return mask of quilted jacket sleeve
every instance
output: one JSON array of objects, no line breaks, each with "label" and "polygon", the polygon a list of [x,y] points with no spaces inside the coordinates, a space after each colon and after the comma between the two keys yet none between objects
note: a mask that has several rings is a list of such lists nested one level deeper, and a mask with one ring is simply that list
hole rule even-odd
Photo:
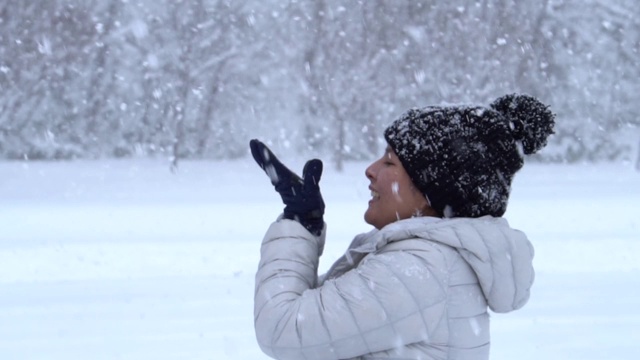
[{"label": "quilted jacket sleeve", "polygon": [[263,241],[260,264],[256,277],[254,317],[256,334],[259,345],[266,354],[277,359],[346,359],[377,352],[398,348],[427,339],[437,343],[438,339],[431,338],[444,316],[445,310],[447,271],[446,258],[437,247],[423,249],[418,252],[394,251],[370,254],[354,269],[335,279],[329,280],[316,288],[320,238],[316,238],[295,222],[283,220],[272,224]]}]

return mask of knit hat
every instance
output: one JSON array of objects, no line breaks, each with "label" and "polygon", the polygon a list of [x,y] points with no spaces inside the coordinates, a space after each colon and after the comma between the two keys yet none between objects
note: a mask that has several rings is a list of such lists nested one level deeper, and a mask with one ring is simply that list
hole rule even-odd
[{"label": "knit hat", "polygon": [[393,122],[384,132],[385,139],[399,158],[414,184],[427,198],[432,208],[444,217],[477,217],[488,215],[499,217],[505,213],[512,181],[515,174],[524,164],[523,156],[535,153],[546,145],[548,136],[553,133],[555,115],[537,99],[527,95],[511,94],[496,99],[489,107],[475,106],[432,106],[410,109]]}]

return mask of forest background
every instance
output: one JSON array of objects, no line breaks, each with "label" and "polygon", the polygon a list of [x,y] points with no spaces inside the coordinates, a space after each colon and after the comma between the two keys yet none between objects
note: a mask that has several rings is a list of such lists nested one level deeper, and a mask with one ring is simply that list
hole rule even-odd
[{"label": "forest background", "polygon": [[346,161],[372,159],[382,152],[384,127],[407,108],[442,103],[487,103],[504,93],[521,92],[537,96],[557,113],[557,127],[548,147],[535,158],[540,161],[565,163],[626,161],[640,167],[640,3],[636,0],[506,0],[404,1],[287,0],[56,0],[38,1],[4,0],[0,5],[0,159],[38,160],[118,158],[127,157],[167,157],[175,168],[180,159],[235,159],[247,156],[248,138],[259,137],[273,146],[274,150],[330,159],[338,171]]}]

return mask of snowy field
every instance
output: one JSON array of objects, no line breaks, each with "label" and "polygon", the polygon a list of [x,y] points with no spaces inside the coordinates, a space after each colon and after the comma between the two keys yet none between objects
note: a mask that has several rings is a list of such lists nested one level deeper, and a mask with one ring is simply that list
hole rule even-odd
[{"label": "snowy field", "polygon": [[[253,280],[262,234],[281,209],[279,198],[260,169],[249,158],[236,162],[183,162],[177,175],[169,172],[167,162],[150,160],[51,163],[23,162],[0,163],[0,360],[27,359],[147,359],[265,359],[254,339],[252,313]],[[517,175],[507,218],[513,226],[526,232],[536,247],[536,280],[529,305],[517,312],[492,317],[492,359],[640,359],[640,174],[627,165],[570,166],[529,164]],[[340,255],[355,234],[370,229],[361,219],[369,197],[363,163],[349,164],[342,174],[326,168],[321,184],[327,207],[328,234],[322,271]],[[293,163],[292,168],[301,170],[302,162]]]}]

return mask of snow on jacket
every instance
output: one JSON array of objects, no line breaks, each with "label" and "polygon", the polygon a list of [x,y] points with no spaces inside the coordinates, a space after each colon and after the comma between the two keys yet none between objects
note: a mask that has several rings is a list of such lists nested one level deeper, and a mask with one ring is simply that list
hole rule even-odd
[{"label": "snow on jacket", "polygon": [[418,217],[395,222],[381,229],[356,236],[346,253],[321,277],[317,276],[318,263],[324,244],[324,233],[318,237],[312,235],[297,222],[283,219],[273,223],[265,235],[261,249],[261,259],[256,276],[254,315],[256,336],[261,349],[275,359],[485,359],[489,356],[489,317],[487,306],[496,312],[507,312],[520,308],[527,302],[534,275],[532,264],[533,248],[523,233],[509,227],[506,219],[493,217],[441,219],[428,217]]}]

